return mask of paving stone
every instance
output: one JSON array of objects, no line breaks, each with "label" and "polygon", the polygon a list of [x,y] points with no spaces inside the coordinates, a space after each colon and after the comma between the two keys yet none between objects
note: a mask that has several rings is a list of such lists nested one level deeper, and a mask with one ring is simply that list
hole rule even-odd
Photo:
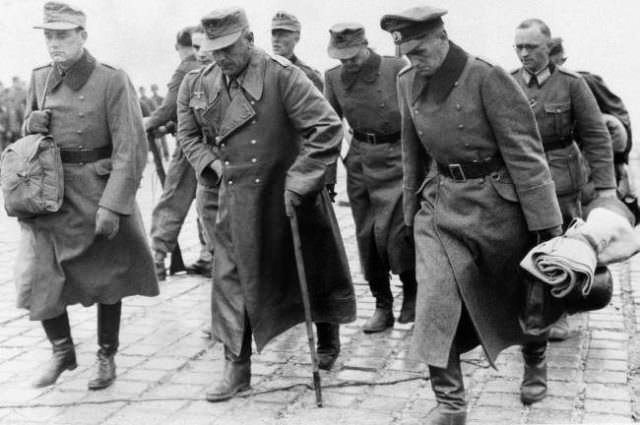
[{"label": "paving stone", "polygon": [[526,423],[531,424],[567,424],[571,422],[572,410],[555,410],[536,408],[532,408],[528,415]]},{"label": "paving stone", "polygon": [[631,415],[631,405],[628,401],[610,400],[606,400],[587,399],[585,402],[585,408],[586,412],[591,413],[606,413],[608,414],[614,412],[617,414],[629,416]]}]

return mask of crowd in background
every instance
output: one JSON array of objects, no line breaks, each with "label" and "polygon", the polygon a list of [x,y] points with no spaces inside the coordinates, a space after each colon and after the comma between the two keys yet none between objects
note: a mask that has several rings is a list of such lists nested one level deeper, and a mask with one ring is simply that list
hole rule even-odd
[{"label": "crowd in background", "polygon": [[21,128],[24,118],[27,91],[25,82],[17,76],[14,76],[10,86],[6,86],[0,80],[0,148],[3,149],[21,136]]}]

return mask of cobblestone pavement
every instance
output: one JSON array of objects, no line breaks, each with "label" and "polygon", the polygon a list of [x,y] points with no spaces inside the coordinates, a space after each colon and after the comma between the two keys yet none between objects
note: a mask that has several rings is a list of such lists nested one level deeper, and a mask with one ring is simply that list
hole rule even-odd
[{"label": "cobblestone pavement", "polygon": [[[401,425],[420,424],[435,402],[423,365],[406,358],[412,327],[398,324],[391,331],[365,336],[360,329],[375,307],[358,265],[353,224],[348,207],[337,203],[336,208],[356,284],[359,320],[341,328],[342,352],[332,372],[322,372],[324,408],[316,408],[310,381],[310,363],[303,325],[278,336],[261,354],[254,354],[252,391],[231,401],[212,404],[204,400],[205,391],[220,377],[223,365],[221,346],[202,337],[209,318],[210,282],[203,278],[184,275],[173,276],[161,284],[161,295],[154,298],[131,297],[124,301],[120,351],[117,356],[118,378],[113,386],[103,391],[89,392],[86,387],[95,360],[96,342],[95,308],[71,307],[69,312],[78,353],[78,369],[63,373],[56,386],[34,390],[29,385],[42,364],[49,358],[50,348],[39,323],[29,321],[26,313],[14,307],[15,291],[11,276],[19,234],[17,222],[2,215],[0,244],[0,424],[99,424],[104,425],[189,424],[334,424]],[[489,367],[479,349],[465,355],[463,366],[468,394],[470,424],[605,423],[625,424],[637,421],[640,355],[640,260],[636,259],[614,267],[615,293],[611,304],[602,310],[569,318],[575,333],[571,339],[549,347],[549,397],[529,408],[518,401],[522,361],[516,346],[500,355],[497,371]],[[138,198],[146,219],[160,190],[149,166]],[[180,240],[187,261],[196,260],[198,249],[195,219],[192,211]],[[400,287],[395,280],[393,290],[398,295],[395,307],[399,309]],[[339,197],[345,199],[343,186]]]}]

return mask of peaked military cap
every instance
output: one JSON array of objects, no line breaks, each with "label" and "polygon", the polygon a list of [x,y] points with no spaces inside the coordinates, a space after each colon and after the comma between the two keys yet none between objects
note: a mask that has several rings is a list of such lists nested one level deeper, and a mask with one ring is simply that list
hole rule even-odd
[{"label": "peaked military cap", "polygon": [[208,14],[200,20],[205,31],[206,36],[200,48],[206,51],[222,49],[231,45],[239,39],[245,29],[249,28],[248,20],[245,12],[242,8],[234,7],[233,8],[221,9],[216,10]]},{"label": "peaked military cap", "polygon": [[397,14],[387,14],[382,17],[380,23],[382,29],[391,33],[394,43],[399,46],[401,55],[409,52],[419,44],[419,40],[433,29],[443,24],[441,17],[447,13],[447,10],[428,6],[410,8]]},{"label": "peaked military cap", "polygon": [[361,48],[366,42],[364,26],[358,23],[340,23],[330,27],[330,42],[328,48],[328,52],[329,56],[335,59],[347,59],[356,55]]},{"label": "peaked military cap", "polygon": [[44,15],[42,24],[32,27],[38,29],[63,30],[66,30],[86,27],[86,14],[78,8],[65,3],[51,1],[44,4]]},{"label": "peaked military cap", "polygon": [[295,32],[301,32],[301,25],[298,19],[293,15],[289,13],[282,11],[278,11],[272,19],[272,30],[283,30]]}]

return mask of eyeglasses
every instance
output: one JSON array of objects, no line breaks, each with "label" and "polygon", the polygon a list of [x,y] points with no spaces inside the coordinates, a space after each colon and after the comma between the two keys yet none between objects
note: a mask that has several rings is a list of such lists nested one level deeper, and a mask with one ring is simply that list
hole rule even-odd
[{"label": "eyeglasses", "polygon": [[536,49],[540,47],[542,45],[538,44],[517,44],[513,46],[515,50],[520,51],[524,50],[531,51]]}]

